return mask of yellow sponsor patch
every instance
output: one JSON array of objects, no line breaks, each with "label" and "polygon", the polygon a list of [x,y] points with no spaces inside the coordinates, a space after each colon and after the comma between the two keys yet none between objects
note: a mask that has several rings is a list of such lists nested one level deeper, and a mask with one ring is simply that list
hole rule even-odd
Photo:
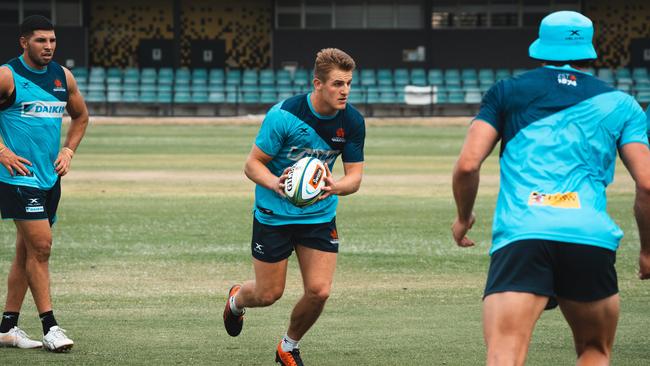
[{"label": "yellow sponsor patch", "polygon": [[528,205],[543,206],[549,206],[559,208],[581,208],[580,203],[579,196],[577,192],[556,193],[551,194],[538,192],[532,192],[529,197]]}]

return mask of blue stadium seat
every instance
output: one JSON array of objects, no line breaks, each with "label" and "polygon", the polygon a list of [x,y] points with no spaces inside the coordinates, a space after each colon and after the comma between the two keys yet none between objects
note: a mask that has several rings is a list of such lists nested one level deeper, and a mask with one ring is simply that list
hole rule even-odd
[{"label": "blue stadium seat", "polygon": [[451,103],[457,104],[461,103],[465,103],[465,97],[464,92],[460,91],[450,91],[448,94],[448,102]]},{"label": "blue stadium seat", "polygon": [[510,70],[501,68],[503,69],[497,69],[495,72],[495,81],[497,81],[511,77],[511,75]]},{"label": "blue stadium seat", "polygon": [[473,104],[477,104],[481,103],[482,99],[482,96],[480,91],[468,91],[467,93],[466,91],[464,102],[466,103]]},{"label": "blue stadium seat", "polygon": [[108,91],[107,94],[107,101],[112,103],[115,102],[121,102],[122,100],[122,93],[119,91]]},{"label": "blue stadium seat", "polygon": [[429,85],[443,85],[444,83],[444,77],[443,73],[441,69],[431,69],[428,71],[427,80]]},{"label": "blue stadium seat", "polygon": [[192,92],[191,97],[191,103],[207,103],[209,100],[209,96],[207,92],[203,91],[204,92]]},{"label": "blue stadium seat", "polygon": [[211,103],[224,103],[226,99],[226,96],[224,92],[210,92],[208,97],[208,101]]},{"label": "blue stadium seat", "polygon": [[275,85],[275,74],[273,70],[271,69],[265,69],[260,71],[259,76],[259,84],[262,85],[271,85],[271,86]]},{"label": "blue stadium seat", "polygon": [[292,78],[290,72],[286,70],[278,70],[276,74],[276,82],[278,86],[281,85],[292,85]]},{"label": "blue stadium seat", "polygon": [[297,69],[295,72],[293,80],[294,85],[300,86],[311,85],[311,78],[309,77],[309,73],[304,69]]},{"label": "blue stadium seat", "polygon": [[235,69],[230,69],[226,74],[226,84],[229,85],[241,85],[241,70]]},{"label": "blue stadium seat", "polygon": [[392,70],[388,69],[379,69],[377,72],[377,84],[379,85],[386,86],[390,85],[391,87],[394,83]]},{"label": "blue stadium seat", "polygon": [[154,91],[147,91],[149,92],[144,92],[140,93],[139,100],[139,102],[144,103],[155,103],[157,98],[156,92]]},{"label": "blue stadium seat", "polygon": [[168,104],[172,102],[172,93],[170,92],[160,92],[157,94],[156,101],[157,103],[161,103]]},{"label": "blue stadium seat", "polygon": [[243,71],[242,81],[242,85],[257,85],[258,83],[258,75],[257,70],[251,69],[247,69]]},{"label": "blue stadium seat", "polygon": [[182,92],[176,91],[174,94],[174,103],[190,103],[191,101],[191,96],[189,92]]},{"label": "blue stadium seat", "polygon": [[360,79],[361,85],[368,86],[377,84],[377,80],[376,76],[375,71],[374,69],[364,69],[360,71]]},{"label": "blue stadium seat", "polygon": [[211,86],[214,85],[223,85],[225,81],[225,71],[222,69],[215,68],[210,70],[209,77],[209,83]]},{"label": "blue stadium seat", "polygon": [[125,91],[122,95],[122,101],[125,102],[134,103],[132,102],[137,102],[139,98],[138,92],[129,90],[130,91]]},{"label": "blue stadium seat", "polygon": [[274,104],[278,102],[276,93],[271,91],[264,91],[260,93],[260,103],[269,104]]},{"label": "blue stadium seat", "polygon": [[88,102],[106,102],[106,96],[104,92],[102,91],[89,91],[85,99]]}]

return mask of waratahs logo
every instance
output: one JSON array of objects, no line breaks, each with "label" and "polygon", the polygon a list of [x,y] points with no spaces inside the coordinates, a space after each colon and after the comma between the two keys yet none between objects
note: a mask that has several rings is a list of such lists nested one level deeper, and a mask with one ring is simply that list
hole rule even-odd
[{"label": "waratahs logo", "polygon": [[49,102],[37,101],[35,102],[26,102],[22,103],[22,108],[21,115],[27,117],[55,118],[61,118],[65,110],[66,102]]}]

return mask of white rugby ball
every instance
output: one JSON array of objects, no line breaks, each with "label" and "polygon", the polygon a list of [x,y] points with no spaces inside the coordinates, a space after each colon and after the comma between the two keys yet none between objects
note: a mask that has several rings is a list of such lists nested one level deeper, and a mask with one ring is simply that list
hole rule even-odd
[{"label": "white rugby ball", "polygon": [[323,162],[316,158],[312,157],[304,157],[295,163],[291,168],[286,179],[284,191],[288,200],[294,205],[300,207],[304,207],[313,204],[323,192],[322,189],[325,184],[326,171]]}]

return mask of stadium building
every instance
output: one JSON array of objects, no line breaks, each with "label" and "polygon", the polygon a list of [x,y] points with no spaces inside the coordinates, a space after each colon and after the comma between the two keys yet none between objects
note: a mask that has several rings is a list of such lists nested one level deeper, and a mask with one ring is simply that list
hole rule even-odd
[{"label": "stadium building", "polygon": [[540,19],[553,10],[577,10],[592,18],[596,27],[595,43],[599,56],[593,70],[598,76],[634,96],[643,104],[650,102],[650,3],[643,0],[606,1],[599,0],[240,0],[235,2],[214,0],[124,0],[106,1],[84,0],[19,0],[0,2],[0,38],[4,46],[0,51],[3,61],[19,54],[18,26],[24,17],[40,13],[52,19],[57,28],[57,61],[72,69],[93,114],[122,115],[233,115],[262,112],[277,101],[310,88],[311,68],[315,53],[323,47],[338,47],[352,55],[358,63],[351,101],[368,115],[470,115],[476,110],[483,94],[495,81],[536,66],[536,62],[527,57],[528,45],[535,39]]}]

